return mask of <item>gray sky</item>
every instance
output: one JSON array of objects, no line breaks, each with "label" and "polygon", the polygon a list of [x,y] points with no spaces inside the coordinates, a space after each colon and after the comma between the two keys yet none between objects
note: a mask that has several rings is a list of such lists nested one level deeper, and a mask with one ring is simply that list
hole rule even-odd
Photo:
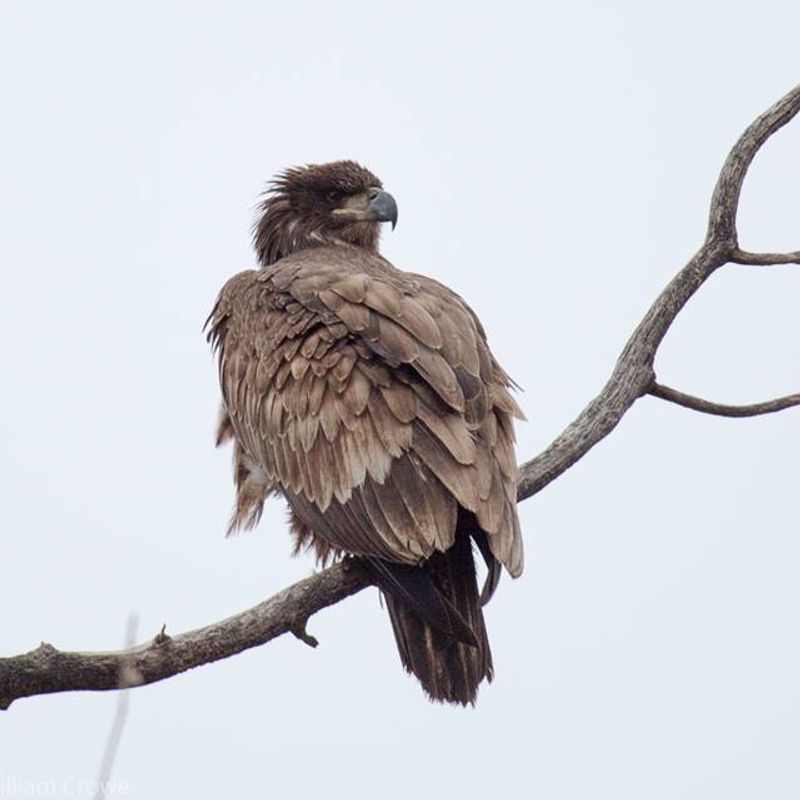
[{"label": "gray sky", "polygon": [[[382,248],[395,265],[435,276],[460,292],[481,315],[498,358],[524,388],[518,454],[523,461],[544,447],[601,387],[629,333],[659,291],[701,242],[712,184],[729,147],[747,123],[800,79],[795,2],[551,3],[33,3],[4,1],[0,10],[3,311],[3,506],[2,655],[26,651],[44,640],[68,649],[116,648],[131,608],[139,612],[141,637],[196,627],[246,608],[311,571],[309,558],[292,559],[281,503],[271,505],[258,532],[225,542],[223,532],[232,501],[229,455],[211,446],[218,395],[215,369],[200,328],[225,278],[253,263],[247,234],[257,196],[270,175],[291,164],[350,157],[369,165],[398,200],[401,221]],[[319,614],[308,627],[322,642],[315,652],[290,638],[135,692],[115,774],[133,798],[328,797],[529,796],[540,798],[795,798],[799,795],[800,687],[797,411],[742,422],[705,417],[644,399],[611,436],[561,479],[521,507],[528,570],[516,583],[505,579],[486,615],[498,674],[473,711],[431,706],[400,667],[386,614],[373,590]],[[799,268],[728,268],[717,274],[678,319],[656,362],[661,381],[719,401],[748,402],[800,390]],[[116,701],[112,694],[78,694],[21,700],[0,717],[0,796],[13,796],[12,780],[52,780],[62,797],[95,774]],[[770,250],[799,248],[800,123],[768,142],[746,184],[739,221],[743,246]]]}]

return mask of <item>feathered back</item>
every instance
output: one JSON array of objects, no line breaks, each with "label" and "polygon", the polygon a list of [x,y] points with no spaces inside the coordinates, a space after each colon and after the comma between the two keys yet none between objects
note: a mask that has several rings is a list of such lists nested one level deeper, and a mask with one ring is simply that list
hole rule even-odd
[{"label": "feathered back", "polygon": [[516,576],[522,571],[522,543],[516,511],[516,465],[512,416],[524,416],[508,391],[511,381],[490,353],[481,324],[459,296],[431,278],[398,271],[379,256],[357,247],[305,249],[265,269],[240,273],[227,283],[210,318],[210,337],[220,351],[220,373],[224,402],[238,441],[265,474],[265,485],[277,484],[311,528],[336,550],[416,563],[453,543],[457,505],[474,513],[494,555]]}]

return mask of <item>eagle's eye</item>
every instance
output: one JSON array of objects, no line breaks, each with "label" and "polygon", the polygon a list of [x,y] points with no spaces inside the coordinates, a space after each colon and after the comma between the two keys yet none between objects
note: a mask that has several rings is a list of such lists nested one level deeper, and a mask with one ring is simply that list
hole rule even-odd
[{"label": "eagle's eye", "polygon": [[335,190],[331,190],[326,193],[326,198],[330,203],[335,204],[340,200],[341,196],[341,192]]}]

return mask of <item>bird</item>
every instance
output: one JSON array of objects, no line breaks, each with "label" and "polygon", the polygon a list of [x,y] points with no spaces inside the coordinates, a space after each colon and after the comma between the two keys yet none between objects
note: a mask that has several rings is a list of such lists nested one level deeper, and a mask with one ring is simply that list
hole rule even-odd
[{"label": "bird", "polygon": [[[289,167],[268,183],[253,226],[253,244],[260,266],[234,275],[224,284],[206,324],[207,336],[217,356],[222,399],[216,438],[217,446],[232,441],[236,498],[228,533],[255,527],[270,494],[286,499],[295,553],[310,549],[322,565],[348,556],[362,560],[383,595],[403,668],[417,677],[431,701],[474,706],[480,683],[493,680],[494,667],[482,609],[498,585],[503,567],[514,578],[523,571],[523,544],[516,506],[517,471],[513,420],[525,418],[511,392],[518,388],[490,352],[484,327],[462,297],[435,279],[396,268],[378,252],[381,224],[397,225],[398,205],[377,176],[353,160]],[[486,578],[479,591],[473,546],[486,562]]]}]

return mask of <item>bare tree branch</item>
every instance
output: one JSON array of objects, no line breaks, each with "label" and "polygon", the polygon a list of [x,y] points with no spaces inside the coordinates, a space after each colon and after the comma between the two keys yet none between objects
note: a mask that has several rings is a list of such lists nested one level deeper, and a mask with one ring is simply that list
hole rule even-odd
[{"label": "bare tree branch", "polygon": [[731,253],[729,257],[729,262],[737,264],[763,266],[795,264],[800,264],[800,251],[784,253],[754,253],[742,250],[737,247]]},{"label": "bare tree branch", "polygon": [[[747,128],[727,156],[712,196],[706,241],[660,294],[628,340],[605,387],[542,453],[519,467],[518,501],[532,496],[564,472],[614,429],[638,397],[663,391],[686,399],[688,407],[711,406],[729,410],[737,407],[719,406],[658,386],[653,365],[657,350],[676,316],[712,273],[726,263],[767,264],[795,263],[798,253],[754,255],[738,249],[736,222],[738,203],[747,169],[763,143],[800,111],[800,84],[759,117]],[[155,682],[200,665],[225,658],[289,632],[311,645],[317,642],[305,632],[305,623],[312,614],[372,584],[369,574],[355,559],[348,559],[286,589],[253,608],[222,621],[172,638],[162,635],[147,644],[119,652],[90,653],[62,652],[47,644],[23,655],[0,659],[0,709],[7,709],[15,699],[32,695],[73,690],[105,690],[118,688],[120,673],[128,663],[134,667],[143,684]]]},{"label": "bare tree branch", "polygon": [[655,381],[653,365],[657,349],[678,313],[714,271],[730,261],[733,254],[739,252],[736,225],[736,214],[743,181],[749,166],[758,150],[769,137],[792,119],[800,110],[800,84],[750,124],[735,144],[724,163],[712,197],[706,240],[698,251],[661,293],[629,339],[610,378],[600,393],[540,455],[523,465],[520,475],[519,500],[535,494],[560,475],[614,429],[622,417],[637,399],[648,392]]},{"label": "bare tree branch", "polygon": [[718,240],[726,244],[729,254],[738,246],[737,235],[737,220],[738,204],[745,175],[756,154],[769,137],[792,120],[798,112],[800,103],[800,85],[798,85],[756,119],[743,133],[730,152],[723,166],[712,196],[707,233],[707,240]]},{"label": "bare tree branch", "polygon": [[115,652],[63,652],[44,642],[33,651],[14,657],[0,659],[0,710],[5,710],[17,698],[56,692],[82,690],[109,690],[120,688],[120,676],[127,673],[126,687],[153,683],[200,665],[219,660],[264,643],[304,625],[307,619],[322,608],[332,605],[371,584],[371,577],[356,560],[347,559],[293,585],[261,603],[224,620],[190,632],[170,637],[162,631],[151,641],[133,648]]},{"label": "bare tree branch", "polygon": [[654,382],[648,393],[653,396],[699,412],[726,417],[748,417],[774,413],[800,404],[800,394],[789,395],[769,401],[746,405],[735,405],[721,404],[705,400]]}]

